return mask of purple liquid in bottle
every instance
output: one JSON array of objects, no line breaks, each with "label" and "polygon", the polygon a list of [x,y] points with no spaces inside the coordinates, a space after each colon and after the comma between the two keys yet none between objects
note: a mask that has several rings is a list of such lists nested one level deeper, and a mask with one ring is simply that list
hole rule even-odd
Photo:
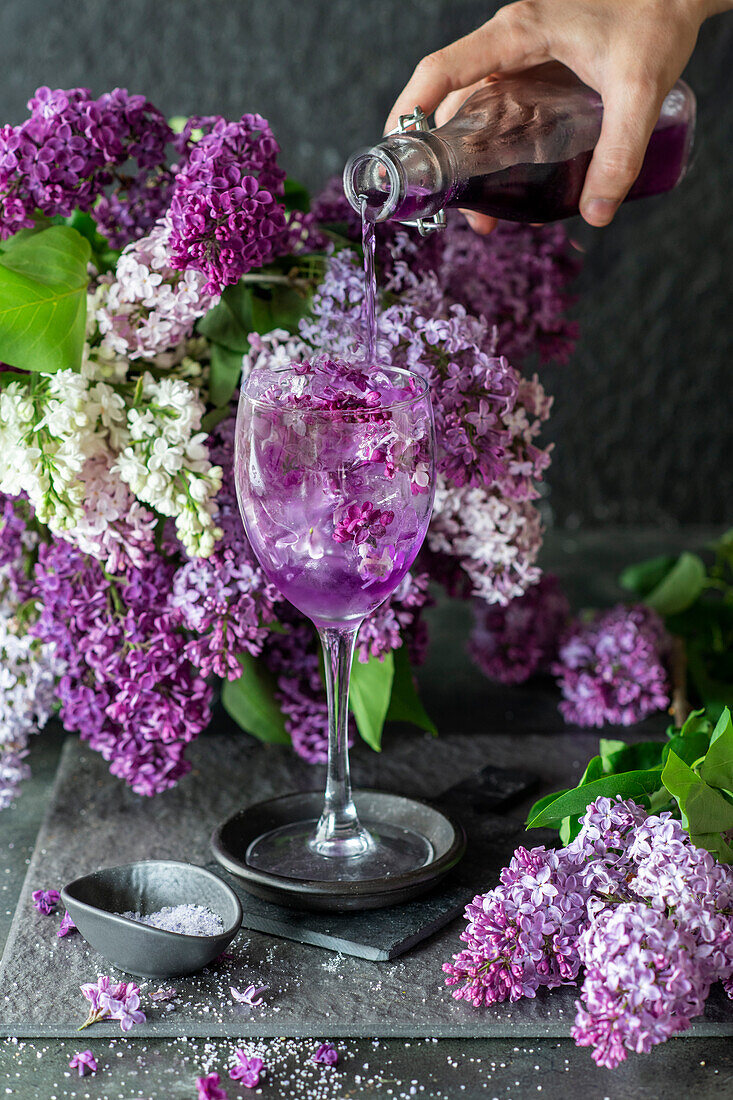
[{"label": "purple liquid in bottle", "polygon": [[[407,131],[390,135],[371,150],[352,156],[344,171],[344,187],[355,210],[364,205],[375,220],[411,221],[429,218],[445,207],[461,207],[503,219],[525,222],[549,222],[577,214],[587,168],[601,132],[603,109],[601,97],[564,67],[554,63],[492,81],[468,98],[453,118],[436,130]],[[692,146],[695,117],[695,98],[689,87],[679,80],[665,99],[659,119],[651,137],[640,174],[627,195],[627,200],[663,193],[673,188],[685,174]]]}]

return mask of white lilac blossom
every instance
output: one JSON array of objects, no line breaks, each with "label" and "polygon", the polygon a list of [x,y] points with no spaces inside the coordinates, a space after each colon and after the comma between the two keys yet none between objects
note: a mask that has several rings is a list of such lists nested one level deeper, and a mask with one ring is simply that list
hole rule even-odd
[{"label": "white lilac blossom", "polygon": [[454,996],[478,1006],[534,995],[539,987],[583,981],[572,1034],[579,1046],[591,1046],[596,1063],[612,1068],[625,1059],[628,1051],[644,1052],[687,1027],[703,1010],[711,985],[720,980],[733,996],[733,868],[718,863],[708,851],[697,848],[671,814],[650,815],[634,802],[600,798],[586,808],[577,838],[559,851],[518,849],[508,867],[501,872],[499,886],[475,898],[466,910],[467,928],[460,936],[467,946],[443,967]]},{"label": "white lilac blossom", "polygon": [[107,356],[117,355],[132,361],[142,358],[148,360],[183,344],[192,332],[195,322],[216,303],[218,296],[205,292],[206,275],[192,269],[180,271],[171,266],[170,246],[171,226],[164,220],[156,224],[149,235],[128,245],[120,256],[113,276],[104,276],[100,279],[95,298],[95,318],[102,336],[101,348]]},{"label": "white lilac blossom", "polygon": [[178,378],[155,379],[148,371],[142,377],[139,389],[141,401],[130,408],[127,414],[129,442],[119,455],[113,469],[130,488],[138,500],[150,505],[160,514],[174,519],[179,540],[190,555],[208,557],[221,533],[215,522],[216,505],[215,498],[222,481],[222,470],[209,461],[205,432],[199,431],[205,407],[190,386]]},{"label": "white lilac blossom", "polygon": [[433,553],[454,559],[469,578],[473,595],[489,603],[505,604],[510,600],[518,597],[539,580],[541,573],[537,560],[541,545],[543,529],[539,512],[531,502],[508,499],[497,493],[474,487],[450,488],[440,476],[437,481],[434,511],[426,540],[428,547]]}]

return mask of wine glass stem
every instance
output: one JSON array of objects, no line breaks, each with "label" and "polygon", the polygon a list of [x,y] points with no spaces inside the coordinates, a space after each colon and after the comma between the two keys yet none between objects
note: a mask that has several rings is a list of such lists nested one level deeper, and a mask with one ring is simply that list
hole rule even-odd
[{"label": "wine glass stem", "polygon": [[350,675],[356,637],[359,626],[321,627],[319,633],[323,647],[328,706],[328,769],[324,808],[310,847],[320,855],[335,858],[348,858],[365,854],[373,847],[374,842],[367,830],[359,822],[351,791],[348,748],[348,700]]}]

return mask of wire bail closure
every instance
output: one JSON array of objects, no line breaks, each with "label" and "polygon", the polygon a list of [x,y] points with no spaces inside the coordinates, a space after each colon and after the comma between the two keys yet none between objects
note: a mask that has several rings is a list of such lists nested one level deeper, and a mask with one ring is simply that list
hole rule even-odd
[{"label": "wire bail closure", "polygon": [[[386,135],[407,133],[413,131],[428,132],[430,128],[427,121],[427,116],[418,104],[412,113],[399,116],[398,125]],[[400,224],[417,228],[420,236],[427,236],[430,232],[446,228],[446,210],[442,209],[427,218],[419,218],[412,220],[400,220]]]}]

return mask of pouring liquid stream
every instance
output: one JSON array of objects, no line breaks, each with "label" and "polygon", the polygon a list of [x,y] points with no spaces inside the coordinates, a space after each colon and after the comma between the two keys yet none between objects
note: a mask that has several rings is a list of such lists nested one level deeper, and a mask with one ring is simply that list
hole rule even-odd
[{"label": "pouring liquid stream", "polygon": [[369,366],[375,365],[377,357],[376,296],[375,251],[375,221],[367,215],[369,205],[367,196],[361,196],[362,240],[364,259],[365,288],[363,310],[363,320],[365,340],[366,360]]}]

